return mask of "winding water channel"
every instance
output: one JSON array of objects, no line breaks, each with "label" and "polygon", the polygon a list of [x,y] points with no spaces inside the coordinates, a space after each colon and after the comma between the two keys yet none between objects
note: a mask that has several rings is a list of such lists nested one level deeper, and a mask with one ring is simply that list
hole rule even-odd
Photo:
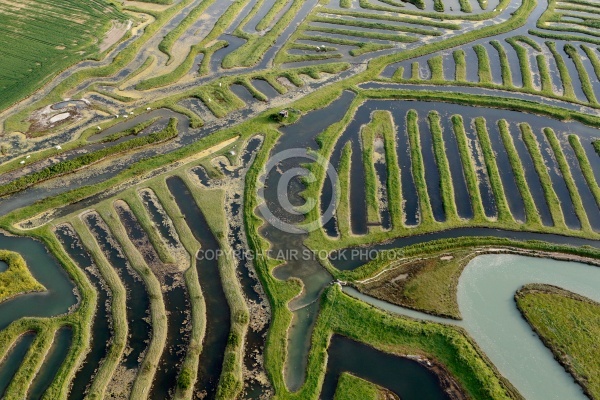
[{"label": "winding water channel", "polygon": [[458,325],[465,328],[498,369],[519,391],[527,400],[560,399],[587,399],[582,390],[573,379],[555,360],[552,353],[533,332],[516,307],[513,295],[523,286],[530,283],[540,283],[558,286],[600,302],[600,270],[596,267],[580,263],[505,254],[489,254],[476,257],[468,264],[460,278],[458,286],[458,302],[463,321],[454,321],[399,307],[364,295],[351,288],[345,288],[345,293],[388,311],[409,317],[434,322]]}]

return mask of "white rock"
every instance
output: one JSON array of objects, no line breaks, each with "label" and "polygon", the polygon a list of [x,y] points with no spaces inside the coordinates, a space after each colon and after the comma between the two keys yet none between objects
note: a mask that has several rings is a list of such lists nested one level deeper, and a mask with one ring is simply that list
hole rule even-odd
[{"label": "white rock", "polygon": [[151,107],[147,107],[146,109],[147,111],[151,110]]},{"label": "white rock", "polygon": [[27,154],[26,159],[28,159],[32,156],[28,155]]},{"label": "white rock", "polygon": [[59,145],[58,145],[54,147],[58,150],[61,150],[63,148]]},{"label": "white rock", "polygon": [[21,162],[20,160],[20,164],[24,164],[25,162],[23,159]]}]

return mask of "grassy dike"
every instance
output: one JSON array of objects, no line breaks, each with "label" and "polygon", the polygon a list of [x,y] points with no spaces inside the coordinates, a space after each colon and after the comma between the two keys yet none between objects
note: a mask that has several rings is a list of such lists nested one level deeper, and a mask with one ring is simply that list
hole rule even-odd
[{"label": "grassy dike", "polygon": [[544,163],[539,145],[532,131],[531,127],[527,124],[520,124],[521,134],[523,140],[533,161],[534,167],[539,177],[552,218],[556,226],[566,228],[564,217],[560,201],[552,186],[552,182],[545,163]]},{"label": "grassy dike", "polygon": [[424,166],[420,141],[420,136],[418,122],[418,113],[414,110],[409,110],[406,116],[406,123],[411,152],[411,159],[412,173],[419,200],[420,224],[425,225],[434,223],[435,221],[429,199],[429,195],[427,191],[427,187]]},{"label": "grassy dike", "polygon": [[221,248],[225,253],[219,260],[219,270],[221,277],[221,282],[230,308],[231,318],[231,324],[229,340],[225,351],[222,371],[216,395],[217,399],[227,399],[236,398],[241,392],[243,387],[242,368],[244,352],[244,340],[249,322],[249,311],[245,301],[240,283],[237,277],[235,263],[227,237],[227,219],[222,205],[225,201],[224,192],[220,190],[201,190],[195,186],[188,176],[183,174],[179,175],[185,182],[196,202],[205,215],[210,228],[218,240]]},{"label": "grassy dike", "polygon": [[459,218],[456,207],[454,188],[448,160],[446,153],[446,149],[443,136],[439,113],[435,111],[431,111],[428,116],[429,127],[432,135],[433,147],[436,163],[440,177],[441,192],[445,216],[447,221],[454,221]]},{"label": "grassy dike", "polygon": [[343,372],[340,376],[334,398],[334,400],[385,400],[387,392],[386,390],[372,383],[348,373]]},{"label": "grassy dike", "polygon": [[592,231],[592,228],[575,182],[570,169],[564,153],[563,152],[559,141],[554,131],[550,128],[545,128],[543,132],[551,147],[555,158],[570,195],[574,208],[576,214],[581,224],[583,230],[588,231]]},{"label": "grassy dike", "polygon": [[161,356],[165,345],[167,334],[167,317],[160,283],[147,265],[140,253],[129,239],[124,227],[116,215],[112,202],[108,201],[96,206],[96,210],[122,248],[130,264],[143,280],[150,299],[150,311],[152,331],[152,338],[140,367],[131,392],[131,397],[140,399],[147,398]]},{"label": "grassy dike", "polygon": [[500,42],[496,40],[492,40],[490,43],[495,49],[498,53],[500,62],[501,73],[502,79],[502,85],[507,88],[513,87],[512,77],[512,73],[510,67],[510,63],[506,51]]},{"label": "grassy dike", "polygon": [[479,82],[484,83],[492,83],[492,76],[489,56],[486,48],[482,45],[475,45],[473,48],[477,56],[478,62],[478,72]]},{"label": "grassy dike", "polygon": [[510,223],[514,221],[514,219],[510,211],[498,167],[496,163],[495,156],[488,133],[486,120],[482,117],[475,118],[475,127],[484,158],[487,173],[494,196],[498,213],[498,220],[501,222]]},{"label": "grassy dike", "polygon": [[453,126],[453,131],[458,147],[467,187],[471,200],[474,216],[473,214],[473,219],[477,221],[486,221],[486,217],[483,205],[479,188],[478,179],[476,174],[474,162],[469,148],[468,139],[465,132],[464,121],[461,115],[456,114],[451,117],[451,119]]},{"label": "grassy dike", "polygon": [[592,340],[600,334],[600,304],[584,297],[554,286],[535,284],[525,286],[519,290],[515,296],[516,303],[523,316],[549,349],[553,352],[555,357],[583,388],[586,394],[591,398],[600,398],[600,364],[597,359],[599,355],[597,347]]},{"label": "grassy dike", "polygon": [[367,222],[370,223],[381,223],[380,206],[378,197],[379,183],[375,169],[374,158],[374,142],[379,133],[373,128],[373,120],[371,123],[361,127],[360,135],[361,139],[362,160],[365,173],[365,182]]},{"label": "grassy dike", "polygon": [[[183,221],[183,216],[166,185],[165,179],[150,185],[160,204],[173,224],[181,243],[189,255],[189,266],[184,275],[186,284],[190,297],[191,309],[192,331],[186,357],[181,368],[175,395],[175,399],[191,399],[193,395],[193,389],[198,373],[198,366],[203,347],[202,343],[206,329],[206,306],[199,282],[196,266],[196,255],[200,249],[200,245],[196,240],[188,225]],[[189,381],[181,378],[186,375],[189,377]]]},{"label": "grassy dike", "polygon": [[453,57],[455,64],[455,81],[460,82],[467,82],[466,71],[466,56],[464,50],[460,49],[453,52]]},{"label": "grassy dike", "polygon": [[105,396],[105,392],[122,357],[128,340],[128,329],[126,309],[127,309],[126,290],[121,281],[117,273],[110,264],[103,252],[100,248],[95,238],[80,218],[77,216],[68,221],[80,237],[86,249],[92,258],[102,277],[107,284],[110,291],[111,297],[112,339],[108,352],[97,372],[91,385],[88,394],[89,399],[103,399]]},{"label": "grassy dike", "polygon": [[399,228],[403,226],[402,197],[402,192],[399,182],[401,182],[401,173],[399,168],[397,152],[396,134],[397,128],[395,127],[392,114],[388,111],[378,111],[373,114],[373,121],[382,133],[384,141],[385,158],[387,169],[387,183],[388,209],[391,215],[392,227]]},{"label": "grassy dike", "polygon": [[547,41],[546,44],[550,50],[555,60],[563,86],[563,96],[574,101],[577,98],[575,94],[571,78],[567,67],[564,60],[557,50],[555,42]]},{"label": "grassy dike", "polygon": [[582,146],[579,137],[573,134],[568,136],[568,140],[570,144],[573,149],[583,175],[589,188],[593,195],[599,207],[600,207],[600,188],[596,180],[592,167]]},{"label": "grassy dike", "polygon": [[346,143],[343,148],[338,169],[339,184],[335,187],[338,192],[339,202],[336,212],[338,230],[341,237],[348,237],[352,235],[352,231],[350,217],[350,201],[349,197],[350,189],[350,175],[351,167],[352,147],[350,143]]},{"label": "grassy dike", "polygon": [[588,75],[587,71],[579,54],[577,50],[574,45],[567,44],[563,47],[565,52],[574,63],[579,76],[583,92],[591,105],[598,106],[598,102],[595,95],[594,90]]},{"label": "grassy dike", "polygon": [[527,183],[522,163],[517,151],[512,137],[509,130],[509,125],[507,121],[503,119],[498,121],[498,126],[501,138],[512,170],[514,178],[524,203],[526,215],[526,223],[536,227],[541,226],[541,218],[536,206],[532,195]]},{"label": "grassy dike", "polygon": [[160,131],[152,133],[144,137],[135,138],[119,144],[79,156],[69,160],[62,161],[31,174],[22,176],[10,182],[0,185],[0,196],[18,192],[34,185],[40,182],[74,172],[80,169],[87,167],[111,157],[149,145],[156,144],[172,139],[177,135],[177,119],[171,118],[167,127]]}]

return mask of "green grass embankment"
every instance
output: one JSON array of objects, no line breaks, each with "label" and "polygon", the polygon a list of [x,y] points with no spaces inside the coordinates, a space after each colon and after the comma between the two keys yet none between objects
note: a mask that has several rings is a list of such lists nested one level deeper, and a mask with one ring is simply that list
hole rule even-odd
[{"label": "green grass embankment", "polygon": [[530,190],[529,189],[525,175],[523,165],[517,151],[512,137],[509,130],[509,125],[507,121],[503,119],[498,121],[498,126],[500,134],[513,174],[514,179],[523,200],[526,214],[526,223],[537,227],[541,226],[541,218]]},{"label": "green grass embankment", "polygon": [[510,67],[510,63],[507,56],[506,51],[500,42],[496,40],[492,40],[490,43],[497,51],[499,56],[501,72],[502,80],[502,85],[505,87],[510,89],[514,86],[512,80],[512,73]]},{"label": "green grass embankment", "polygon": [[551,147],[560,171],[570,195],[571,200],[573,204],[575,212],[581,224],[582,230],[589,231],[593,231],[589,221],[581,198],[566,158],[559,141],[554,131],[550,128],[545,128],[543,132]]},{"label": "green grass embankment", "polygon": [[86,167],[110,157],[149,145],[156,144],[171,139],[177,135],[177,119],[172,118],[166,128],[158,132],[152,133],[146,136],[132,139],[113,146],[94,151],[74,158],[70,160],[62,161],[31,174],[20,177],[8,183],[0,185],[0,196],[6,195],[20,191],[32,186],[40,182],[74,172],[84,167]]},{"label": "green grass embankment", "polygon": [[592,106],[598,106],[598,102],[595,95],[593,87],[586,69],[580,56],[575,46],[567,42],[564,47],[565,52],[573,62],[575,66],[578,73],[581,84],[582,89],[586,97]]},{"label": "green grass embankment", "polygon": [[110,264],[94,237],[86,226],[77,215],[69,221],[81,239],[82,242],[92,258],[102,277],[108,286],[111,296],[111,305],[110,314],[112,321],[112,339],[107,354],[99,368],[89,389],[88,396],[91,399],[103,399],[107,388],[123,355],[128,339],[128,327],[126,311],[127,307],[126,290],[117,273]]},{"label": "green grass embankment", "polygon": [[372,383],[345,372],[340,375],[334,398],[334,400],[387,400],[387,391],[384,389]]},{"label": "green grass embankment", "polygon": [[492,76],[489,56],[486,48],[482,45],[478,44],[473,47],[478,59],[478,75],[480,83],[492,83]]},{"label": "green grass embankment", "polygon": [[375,170],[374,157],[374,140],[378,137],[378,133],[375,129],[373,120],[368,124],[363,126],[360,133],[361,139],[362,160],[365,176],[365,184],[367,223],[379,224],[381,220],[379,198],[379,181]]},{"label": "green grass embankment", "polygon": [[199,282],[196,266],[196,255],[200,247],[179,209],[166,185],[165,180],[152,182],[150,187],[156,196],[161,206],[172,222],[181,243],[189,255],[189,267],[184,274],[187,289],[190,297],[192,330],[185,359],[182,365],[175,394],[175,399],[190,399],[193,394],[193,390],[198,374],[198,367],[203,348],[203,340],[206,329],[206,306]]},{"label": "green grass embankment", "polygon": [[338,168],[338,184],[335,189],[338,190],[339,202],[336,213],[338,229],[341,237],[348,237],[352,236],[352,230],[350,220],[350,173],[351,169],[352,147],[350,143],[346,143],[343,148]]},{"label": "green grass embankment", "polygon": [[439,172],[441,193],[446,220],[450,222],[459,219],[456,207],[455,196],[452,177],[447,156],[447,152],[444,141],[439,112],[433,111],[428,114],[428,122],[431,133],[436,164]]},{"label": "green grass embankment", "polygon": [[593,195],[599,207],[600,207],[600,188],[596,180],[592,167],[588,158],[582,146],[579,137],[576,135],[572,134],[568,136],[568,138],[570,144],[573,149],[583,175],[589,188]]},{"label": "green grass embankment", "polygon": [[521,132],[521,136],[533,161],[534,167],[539,177],[550,212],[555,225],[561,228],[566,228],[564,217],[560,201],[556,193],[553,188],[551,179],[545,163],[542,156],[537,139],[533,133],[531,127],[527,124],[523,123],[519,125]]},{"label": "green grass embankment", "polygon": [[569,99],[573,100],[577,99],[574,90],[572,81],[567,67],[563,58],[559,53],[556,48],[555,42],[546,41],[546,44],[555,60],[563,86],[563,96]]},{"label": "green grass embankment", "polygon": [[418,113],[414,110],[409,110],[406,116],[406,124],[411,153],[411,168],[413,177],[419,200],[420,224],[424,225],[431,224],[435,221],[429,199],[429,195],[427,191],[427,185],[425,175],[425,169],[422,156],[419,127],[418,124]]},{"label": "green grass embankment", "polygon": [[487,173],[494,196],[498,213],[498,221],[506,223],[512,223],[514,220],[509,208],[499,170],[496,161],[495,153],[494,153],[488,133],[486,120],[482,117],[475,118],[475,126],[478,139],[483,155]]},{"label": "green grass embankment", "polygon": [[473,216],[474,220],[483,222],[487,220],[484,209],[479,189],[479,185],[474,163],[469,146],[464,126],[464,122],[461,115],[453,115],[451,118],[453,126],[453,130],[460,156],[466,183],[469,194],[474,215]]},{"label": "green grass embankment", "polygon": [[556,358],[584,389],[587,395],[592,398],[600,398],[600,353],[594,339],[600,335],[600,304],[584,297],[557,287],[546,285],[532,284],[524,287],[517,292],[515,299],[518,307],[524,317],[533,329],[552,352]]},{"label": "green grass embankment", "polygon": [[117,217],[112,203],[106,202],[96,206],[96,210],[108,227],[121,247],[130,264],[144,282],[150,301],[150,315],[152,330],[152,338],[139,369],[131,391],[131,398],[144,399],[148,397],[150,388],[163,351],[165,346],[167,335],[167,318],[162,290],[160,283],[146,263],[141,254],[130,240],[122,223]]},{"label": "green grass embankment", "polygon": [[227,236],[227,219],[223,206],[225,199],[225,193],[221,190],[201,190],[194,185],[186,174],[179,175],[185,182],[198,206],[203,212],[212,231],[225,254],[219,258],[219,271],[224,292],[229,305],[231,316],[231,324],[228,343],[225,351],[222,371],[216,395],[218,399],[230,399],[238,397],[243,388],[242,368],[244,355],[244,340],[249,322],[249,311],[245,301],[241,286],[237,276],[236,267]]}]

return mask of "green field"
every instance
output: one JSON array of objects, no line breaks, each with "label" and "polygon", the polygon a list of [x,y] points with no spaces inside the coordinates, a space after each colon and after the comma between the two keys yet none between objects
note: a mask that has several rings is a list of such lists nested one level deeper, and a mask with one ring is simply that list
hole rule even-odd
[{"label": "green field", "polygon": [[515,297],[518,306],[523,315],[532,327],[540,336],[546,345],[550,348],[557,358],[585,389],[591,398],[600,398],[600,355],[594,341],[600,331],[600,305],[586,298],[553,286],[543,285],[528,285],[521,289]]},{"label": "green field", "polygon": [[0,71],[0,111],[27,96],[59,72],[81,60],[98,55],[99,47],[105,32],[111,27],[112,21],[123,21],[127,18],[113,2],[105,0],[94,0],[82,2],[76,2],[64,0],[48,1],[35,0],[24,2],[1,0],[0,5],[0,56],[2,60],[2,71]]}]

